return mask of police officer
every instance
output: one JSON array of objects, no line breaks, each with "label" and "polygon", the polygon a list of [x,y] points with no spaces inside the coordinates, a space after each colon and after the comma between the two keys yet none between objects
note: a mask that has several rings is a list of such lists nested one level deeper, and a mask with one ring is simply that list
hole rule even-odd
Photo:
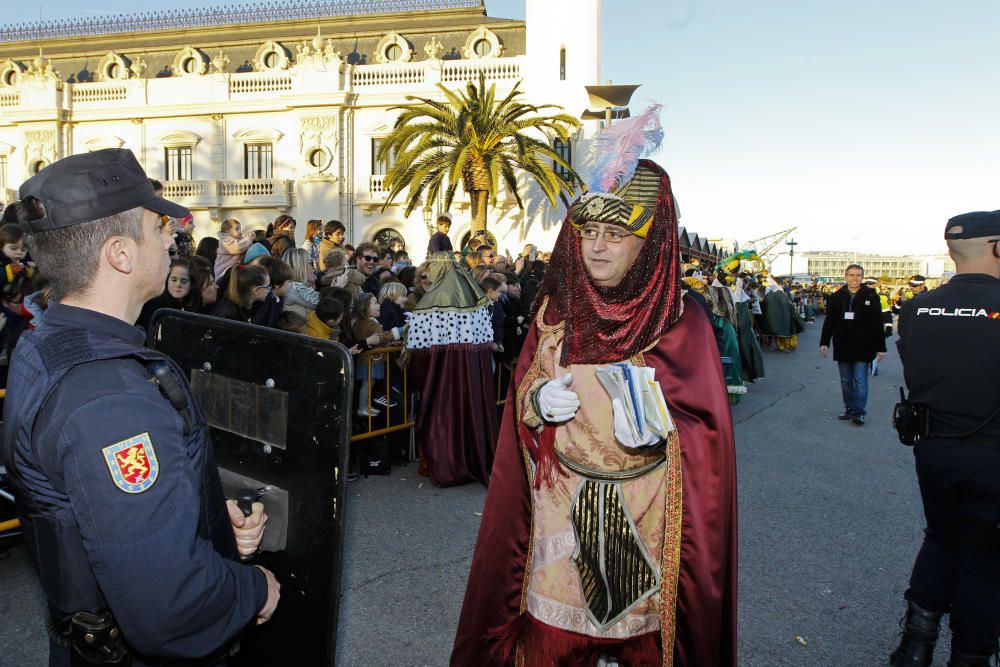
[{"label": "police officer", "polygon": [[253,553],[260,543],[266,518],[259,502],[248,517],[223,497],[208,430],[182,372],[165,357],[144,347],[144,334],[133,326],[145,301],[161,292],[167,273],[171,229],[160,216],[184,217],[186,209],[156,196],[140,165],[129,150],[110,149],[64,158],[41,171],[20,186],[21,220],[39,267],[50,280],[58,302],[49,308],[38,330],[24,334],[11,359],[4,417],[5,457],[28,544],[36,560],[50,610],[50,665],[91,664],[218,664],[224,661],[243,627],[270,619],[279,598],[279,585],[270,571],[237,562],[236,555]]},{"label": "police officer", "polygon": [[951,612],[951,667],[986,666],[996,650],[1000,626],[1000,376],[1000,251],[1000,211],[969,213],[952,218],[947,223],[945,237],[958,274],[945,286],[915,296],[901,308],[899,349],[910,402],[927,407],[930,422],[913,448],[927,527],[905,596],[908,604],[902,641],[891,657],[891,666],[930,665],[942,614]]}]

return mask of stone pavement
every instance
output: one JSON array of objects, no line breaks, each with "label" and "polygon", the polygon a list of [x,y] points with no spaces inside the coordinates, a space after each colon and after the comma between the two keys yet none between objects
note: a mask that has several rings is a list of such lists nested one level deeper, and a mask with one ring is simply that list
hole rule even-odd
[{"label": "stone pavement", "polygon": [[[737,437],[740,511],[740,664],[748,667],[785,665],[866,666],[882,664],[894,645],[909,569],[921,539],[922,517],[910,450],[898,444],[888,419],[902,379],[899,362],[892,345],[878,377],[872,378],[869,423],[862,428],[835,419],[841,410],[839,383],[835,363],[818,357],[818,323],[801,336],[799,350],[789,353],[765,352],[768,377],[750,386],[749,393],[733,411]],[[350,484],[338,658],[339,665],[446,665],[456,625],[485,493],[478,485],[437,490],[411,466],[393,469],[392,476],[363,480]],[[44,632],[40,623],[41,600],[21,546],[0,563],[0,665],[32,667],[45,665]],[[938,651],[938,664],[945,664],[947,643]]]}]

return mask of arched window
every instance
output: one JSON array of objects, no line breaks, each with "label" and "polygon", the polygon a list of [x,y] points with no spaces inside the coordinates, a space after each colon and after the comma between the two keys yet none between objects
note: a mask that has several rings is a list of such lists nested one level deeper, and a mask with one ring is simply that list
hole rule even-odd
[{"label": "arched window", "polygon": [[403,244],[404,250],[406,245],[405,240],[398,230],[390,227],[387,227],[380,230],[374,235],[373,240],[380,248],[388,248],[392,242],[397,240]]},{"label": "arched window", "polygon": [[[487,230],[485,233],[485,242],[487,243],[495,249],[498,247],[496,237]],[[461,240],[460,249],[464,249],[468,244],[472,236],[471,231],[464,234]]]}]

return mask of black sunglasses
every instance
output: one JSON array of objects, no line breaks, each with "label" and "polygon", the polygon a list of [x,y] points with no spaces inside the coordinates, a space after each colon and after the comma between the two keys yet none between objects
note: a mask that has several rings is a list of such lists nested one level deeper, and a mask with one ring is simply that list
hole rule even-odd
[{"label": "black sunglasses", "polygon": [[378,258],[375,256],[362,255],[362,259],[366,261],[373,262],[377,261]]}]

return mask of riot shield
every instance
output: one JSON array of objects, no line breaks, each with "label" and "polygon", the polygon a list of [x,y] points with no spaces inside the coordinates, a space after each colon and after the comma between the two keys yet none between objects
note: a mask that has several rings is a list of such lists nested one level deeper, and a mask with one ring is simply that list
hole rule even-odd
[{"label": "riot shield", "polygon": [[268,623],[248,629],[240,639],[240,650],[229,664],[249,667],[286,664],[334,665],[344,529],[345,492],[349,447],[349,417],[353,380],[350,354],[340,344],[267,328],[173,310],[159,310],[150,323],[149,346],[170,356],[186,373],[199,404],[212,430],[215,455],[226,495],[248,504],[258,495],[269,517],[261,550],[252,561],[272,570],[283,587],[277,611]]}]

